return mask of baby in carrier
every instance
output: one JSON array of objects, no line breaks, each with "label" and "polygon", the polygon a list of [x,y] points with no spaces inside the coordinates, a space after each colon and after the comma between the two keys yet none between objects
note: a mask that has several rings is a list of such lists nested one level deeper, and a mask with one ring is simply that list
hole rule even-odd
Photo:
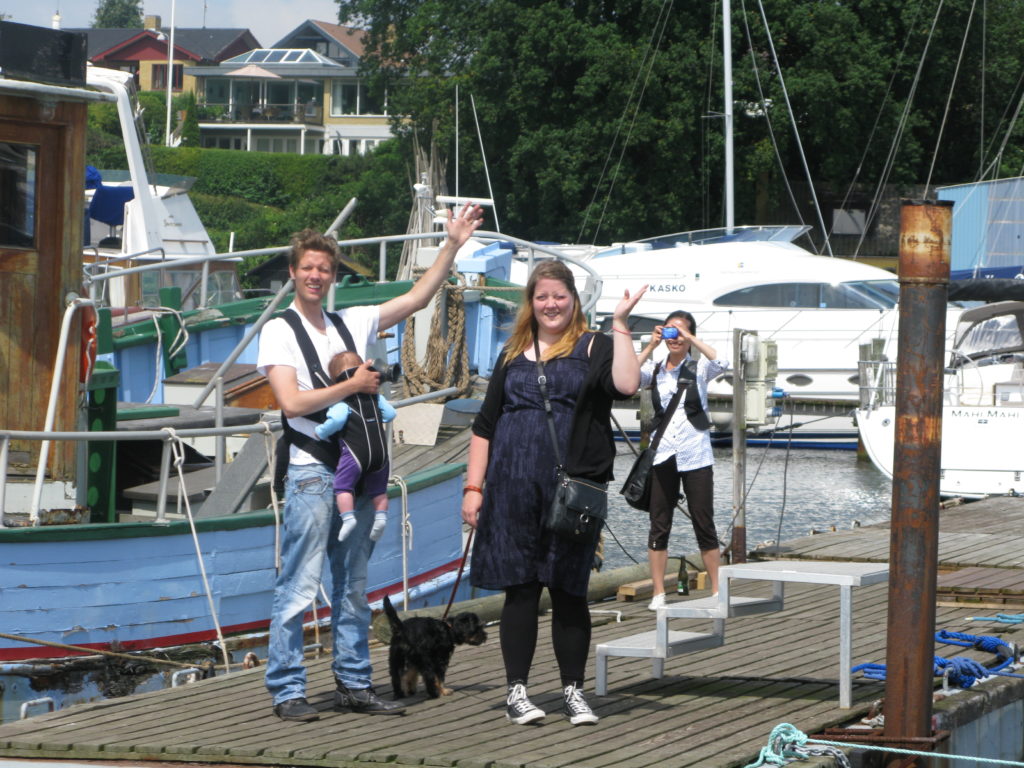
[{"label": "baby in carrier", "polygon": [[[356,491],[370,495],[376,513],[370,535],[371,540],[377,541],[383,533],[387,521],[388,503],[386,491],[390,471],[385,424],[395,418],[395,410],[382,395],[357,393],[330,407],[327,412],[327,420],[315,428],[316,436],[323,441],[336,434],[341,453],[336,469],[333,487],[342,523],[338,539],[345,540],[357,524],[354,513]],[[327,371],[335,382],[347,380],[363,362],[355,352],[346,351],[332,357]]]}]

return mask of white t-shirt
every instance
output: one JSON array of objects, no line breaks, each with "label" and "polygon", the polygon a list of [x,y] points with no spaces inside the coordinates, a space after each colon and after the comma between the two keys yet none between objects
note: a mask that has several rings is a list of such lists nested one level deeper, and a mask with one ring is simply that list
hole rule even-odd
[{"label": "white t-shirt", "polygon": [[[714,460],[709,431],[698,430],[690,422],[685,413],[684,404],[681,399],[671,420],[664,432],[653,463],[660,464],[675,454],[678,472],[683,472],[713,465]],[[703,354],[697,362],[696,382],[701,403],[706,413],[708,407],[707,383],[729,368],[729,361],[722,359],[708,360]],[[662,408],[666,409],[677,389],[681,364],[671,371],[667,371],[663,360],[656,379]],[[641,388],[649,386],[653,376],[655,363],[648,359],[641,368]]]},{"label": "white t-shirt", "polygon": [[[311,376],[292,328],[283,318],[278,317],[267,322],[260,334],[257,368],[260,373],[266,376],[268,367],[279,365],[288,366],[296,370],[298,389],[304,391],[314,389]],[[352,336],[357,352],[365,361],[369,344],[375,339],[378,327],[379,306],[362,306],[343,309],[338,312]],[[331,357],[347,349],[333,323],[325,314],[324,319],[326,333],[322,333],[308,322],[302,314],[298,313],[318,355],[321,366],[326,373]],[[305,417],[289,418],[289,425],[296,430],[315,439],[315,422]],[[290,459],[292,463],[303,464],[317,463],[316,458],[292,444],[290,448]]]}]

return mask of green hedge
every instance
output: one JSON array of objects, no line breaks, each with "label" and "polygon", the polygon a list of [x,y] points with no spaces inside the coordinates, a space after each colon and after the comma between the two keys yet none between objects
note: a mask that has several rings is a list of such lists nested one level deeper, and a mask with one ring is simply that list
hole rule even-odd
[{"label": "green hedge", "polygon": [[[166,114],[163,94],[153,92],[139,93],[144,109],[147,148],[155,172],[195,177],[191,198],[218,251],[227,251],[231,232],[235,232],[235,251],[286,245],[291,234],[306,227],[325,230],[352,197],[358,200],[357,208],[338,235],[342,239],[404,232],[412,200],[413,173],[405,146],[398,139],[383,143],[371,155],[350,157],[208,149],[191,146],[169,148],[162,145]],[[101,169],[125,169],[127,165],[116,112],[113,104],[93,104],[89,109],[87,162]],[[375,248],[346,250],[346,256],[376,271],[379,255]],[[400,247],[390,249],[388,261],[393,274]],[[187,109],[189,104],[177,97],[173,108]]]}]

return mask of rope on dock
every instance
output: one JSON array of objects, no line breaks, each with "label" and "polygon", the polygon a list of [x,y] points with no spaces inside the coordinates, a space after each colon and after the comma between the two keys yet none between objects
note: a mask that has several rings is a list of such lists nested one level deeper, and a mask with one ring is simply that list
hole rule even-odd
[{"label": "rope on dock", "polygon": [[[762,748],[757,761],[749,764],[744,768],[756,768],[767,765],[782,766],[811,754],[832,754],[838,765],[849,768],[850,764],[842,748],[851,748],[887,752],[898,755],[914,756],[995,765],[1024,767],[1024,763],[1017,761],[929,752],[850,742],[837,742],[811,738],[789,723],[782,723],[774,728],[769,736],[768,745]],[[810,752],[814,748],[806,745],[818,745],[835,748],[833,752]]]},{"label": "rope on dock", "polygon": [[802,761],[812,756],[831,756],[839,768],[850,768],[850,763],[845,754],[841,749],[830,746],[815,747],[807,745],[812,741],[803,733],[788,723],[782,723],[772,730],[766,746],[762,748],[756,761],[747,765],[745,768],[756,768],[769,765],[784,766],[797,759]]},{"label": "rope on dock", "polygon": [[152,663],[188,669],[194,669],[197,665],[193,663],[185,663],[139,654],[134,655],[106,650],[66,644],[56,642],[0,632],[0,638],[20,642],[45,646],[63,650],[85,653],[91,655],[100,655],[134,661],[144,660]]},{"label": "rope on dock", "polygon": [[1010,624],[1019,624],[1024,623],[1024,613],[1019,614],[997,614],[996,616],[988,617],[969,617],[967,621],[991,621]]},{"label": "rope on dock", "polygon": [[[936,641],[996,654],[997,658],[989,667],[975,660],[964,657],[945,658],[936,656],[933,662],[933,674],[938,677],[948,678],[950,684],[966,689],[971,687],[977,681],[993,675],[1024,678],[1024,675],[1001,671],[1014,662],[1016,652],[1012,644],[993,636],[978,636],[939,629],[935,634]],[[851,672],[862,671],[865,678],[879,681],[886,681],[886,664],[868,662],[852,667]]]}]

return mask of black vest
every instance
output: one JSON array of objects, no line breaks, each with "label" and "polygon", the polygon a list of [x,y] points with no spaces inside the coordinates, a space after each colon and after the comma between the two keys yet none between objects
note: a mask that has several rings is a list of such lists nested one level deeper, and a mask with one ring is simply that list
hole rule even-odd
[{"label": "black vest", "polygon": [[[695,429],[702,431],[710,429],[710,421],[702,405],[696,380],[696,374],[697,362],[689,357],[679,366],[677,387],[686,388],[683,400],[683,407],[688,419]],[[662,363],[658,362],[655,366],[651,382],[651,387],[655,416],[652,426],[652,432],[660,426],[660,422],[663,415],[663,409],[657,387],[657,376],[661,368]]]}]

